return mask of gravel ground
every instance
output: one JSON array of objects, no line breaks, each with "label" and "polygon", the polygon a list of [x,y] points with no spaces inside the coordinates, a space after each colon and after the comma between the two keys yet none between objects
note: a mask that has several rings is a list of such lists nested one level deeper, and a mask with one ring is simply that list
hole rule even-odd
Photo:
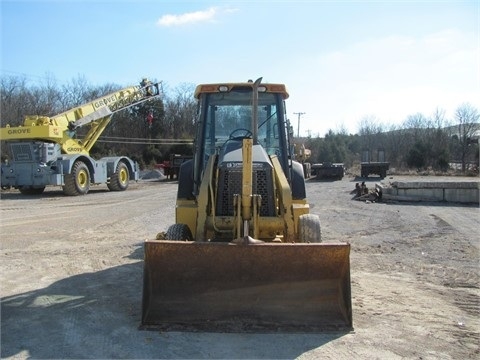
[{"label": "gravel ground", "polygon": [[[325,242],[350,242],[352,247],[351,260],[352,298],[354,330],[350,332],[318,333],[263,333],[259,334],[227,333],[163,332],[138,330],[141,309],[143,240],[151,238],[174,222],[174,208],[177,183],[173,181],[139,181],[124,192],[109,192],[106,187],[93,188],[87,196],[65,197],[58,188],[49,189],[40,197],[24,196],[15,191],[2,191],[0,203],[1,226],[0,236],[1,357],[15,359],[38,358],[74,359],[83,358],[112,358],[257,359],[476,359],[480,357],[479,282],[479,232],[480,215],[478,205],[467,205],[436,203],[368,203],[351,200],[356,179],[347,177],[340,181],[307,181],[307,190],[313,213],[319,214],[322,224],[322,235]],[[384,181],[421,181],[422,177],[391,177]],[[375,178],[366,184],[374,186]]]}]

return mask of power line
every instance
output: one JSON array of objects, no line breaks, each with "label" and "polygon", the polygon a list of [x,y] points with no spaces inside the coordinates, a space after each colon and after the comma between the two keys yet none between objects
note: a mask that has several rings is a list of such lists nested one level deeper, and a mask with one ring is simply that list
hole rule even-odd
[{"label": "power line", "polygon": [[[102,137],[96,141],[102,143],[130,144],[149,145],[193,145],[193,139],[150,139],[138,138],[116,137]],[[79,138],[78,140],[83,140]]]},{"label": "power line", "polygon": [[54,75],[50,73],[46,73],[46,74],[42,76],[38,75],[30,74],[22,72],[9,70],[5,69],[1,69],[0,71],[3,76],[4,73],[8,73],[14,75],[21,76],[25,78],[32,79],[36,81],[44,80],[43,81],[53,80],[57,81],[58,80]]},{"label": "power line", "polygon": [[[144,138],[133,138],[123,137],[107,136],[103,136],[99,139],[106,140],[137,140],[142,141],[147,139]],[[167,138],[163,139],[153,139],[154,141],[163,142],[161,141],[170,142],[185,142],[189,143],[193,142],[193,139],[180,139],[170,138]]]},{"label": "power line", "polygon": [[173,141],[171,142],[167,141],[163,142],[159,142],[146,139],[148,140],[142,141],[133,141],[129,140],[125,141],[103,140],[97,140],[98,143],[109,143],[124,144],[128,144],[149,145],[193,145],[193,142],[177,142]]}]

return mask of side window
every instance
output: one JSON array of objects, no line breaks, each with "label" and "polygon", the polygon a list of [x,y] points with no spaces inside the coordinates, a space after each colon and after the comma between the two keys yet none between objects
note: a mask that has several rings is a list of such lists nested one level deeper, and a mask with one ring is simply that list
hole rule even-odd
[{"label": "side window", "polygon": [[258,115],[259,119],[259,125],[258,134],[259,142],[265,149],[270,156],[276,154],[279,147],[278,120],[277,108],[275,104],[269,104],[271,105],[263,106],[259,107]]}]

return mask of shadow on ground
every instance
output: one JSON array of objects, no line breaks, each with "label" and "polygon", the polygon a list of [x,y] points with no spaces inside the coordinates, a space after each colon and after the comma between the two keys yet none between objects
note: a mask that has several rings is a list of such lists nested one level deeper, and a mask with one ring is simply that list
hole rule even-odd
[{"label": "shadow on ground", "polygon": [[[140,323],[143,261],[117,266],[100,271],[67,277],[54,283],[47,287],[1,298],[1,358],[15,357],[20,358],[61,358],[65,359],[94,358],[183,358],[208,359],[217,358],[236,358],[291,359],[345,335],[345,333],[289,334],[200,333],[144,331],[138,330]],[[139,243],[139,248],[129,258],[138,259],[142,254],[142,247]]]}]

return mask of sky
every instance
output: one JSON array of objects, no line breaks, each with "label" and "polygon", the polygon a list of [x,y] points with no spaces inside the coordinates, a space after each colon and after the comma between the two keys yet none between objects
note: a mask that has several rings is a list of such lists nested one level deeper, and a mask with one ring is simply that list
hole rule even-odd
[{"label": "sky", "polygon": [[356,133],[363,119],[388,127],[401,125],[409,116],[420,114],[430,118],[437,109],[444,111],[446,119],[453,119],[455,109],[467,102],[480,111],[480,0],[464,1],[315,1],[299,0],[295,1],[239,0],[235,1],[133,0],[34,1],[0,0],[1,40],[1,57],[0,76],[24,76],[33,83],[53,78],[62,85],[82,76],[95,86],[111,83],[127,86],[138,83],[143,77],[161,81],[167,92],[190,84],[245,81],[262,77],[264,82],[286,84],[290,97],[287,101],[287,114],[294,128],[302,136],[324,136],[328,130]]}]

